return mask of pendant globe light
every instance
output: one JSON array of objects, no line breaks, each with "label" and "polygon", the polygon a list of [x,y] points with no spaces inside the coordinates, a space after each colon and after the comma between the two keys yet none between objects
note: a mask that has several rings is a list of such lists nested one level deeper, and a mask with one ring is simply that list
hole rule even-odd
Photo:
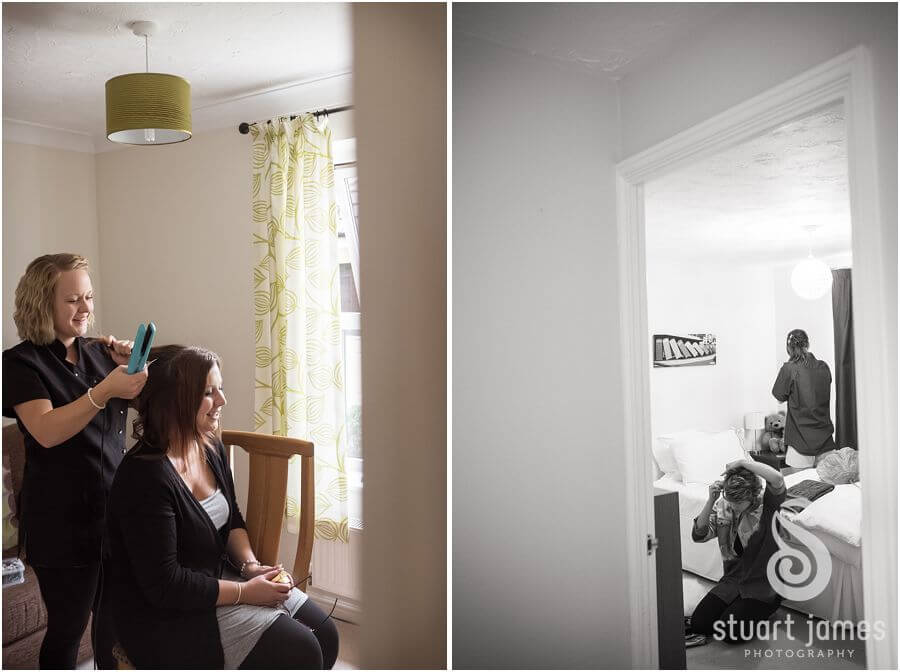
[{"label": "pendant globe light", "polygon": [[822,261],[814,257],[811,250],[811,233],[817,229],[817,225],[804,226],[810,238],[810,249],[808,257],[797,264],[794,268],[791,275],[791,284],[794,291],[799,297],[808,300],[815,300],[823,297],[831,290],[832,282],[832,270]]},{"label": "pendant globe light", "polygon": [[107,138],[112,142],[137,145],[155,145],[176,143],[190,139],[192,132],[190,101],[190,85],[185,79],[171,74],[153,73],[149,72],[149,39],[156,31],[156,23],[148,21],[138,21],[132,24],[132,33],[145,38],[145,60],[146,72],[121,75],[106,81],[106,126]]}]

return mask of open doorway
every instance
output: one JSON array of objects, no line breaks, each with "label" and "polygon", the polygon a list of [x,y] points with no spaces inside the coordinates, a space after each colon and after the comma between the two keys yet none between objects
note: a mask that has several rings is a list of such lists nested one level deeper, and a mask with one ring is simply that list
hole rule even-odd
[{"label": "open doorway", "polygon": [[[845,338],[852,307],[845,292],[852,270],[851,231],[845,106],[836,102],[646,183],[644,196],[647,270],[647,312],[653,348],[650,376],[652,450],[656,469],[654,489],[677,494],[687,669],[753,669],[813,657],[843,669],[865,669],[865,645],[855,630],[839,631],[841,645],[836,644],[829,624],[864,621],[860,537],[861,492],[858,475],[855,400],[852,377],[852,339]],[[817,565],[817,555],[799,540],[786,541],[791,553],[810,568],[810,576],[827,572],[816,595],[799,601],[760,595],[741,578],[739,591],[755,597],[728,606],[772,602],[771,614],[759,619],[755,640],[736,647],[705,631],[707,625],[686,620],[716,601],[701,602],[723,578],[723,570],[751,563],[769,531],[765,521],[762,492],[755,494],[746,511],[733,510],[728,490],[712,502],[709,489],[735,459],[768,466],[781,475],[788,497],[815,486],[814,501],[792,519],[827,558],[828,567]],[[806,425],[795,424],[802,409],[791,407],[793,427],[785,433],[787,405],[772,397],[773,383],[786,360],[785,337],[796,328],[808,335],[810,361],[822,364],[798,369],[820,378],[823,395],[814,405],[821,440],[812,449],[817,456],[788,453],[784,441],[806,433]],[[732,526],[739,530],[740,554],[719,547]],[[692,533],[700,518],[716,528],[717,535]],[[780,625],[780,637],[764,630]],[[794,632],[788,637],[785,623],[793,623]],[[766,480],[750,475],[765,489]],[[808,266],[819,274],[803,275]]]},{"label": "open doorway", "polygon": [[[857,351],[870,350],[874,358],[885,362],[889,346],[883,321],[885,289],[882,284],[880,241],[882,228],[876,205],[878,196],[875,176],[869,62],[865,49],[857,48],[625,161],[618,165],[621,290],[625,392],[626,448],[634,481],[627,514],[633,561],[632,587],[639,603],[632,614],[632,627],[646,634],[646,642],[636,644],[636,649],[655,646],[657,635],[657,593],[654,581],[656,558],[641,553],[646,537],[653,537],[652,480],[642,476],[653,473],[656,466],[651,456],[654,433],[651,373],[655,344],[648,314],[649,244],[645,244],[644,227],[652,213],[653,181],[815,113],[833,113],[840,105],[846,114],[850,211],[853,229],[850,260],[866,260],[857,266],[853,290]],[[892,432],[883,400],[888,398],[884,377],[872,363],[863,363],[856,369],[859,439],[866,450],[860,452],[860,478],[865,485],[860,496],[862,519],[859,535],[866,539],[867,553],[859,561],[867,580],[863,590],[863,620],[871,627],[884,627],[884,636],[865,638],[866,660],[871,667],[896,658],[896,510],[890,506],[888,520],[870,513],[883,510],[883,504],[896,498],[882,465],[896,465],[896,458],[890,451]],[[701,324],[674,327],[675,335],[708,334],[707,328]],[[663,373],[699,376],[703,367]],[[740,326],[742,316],[736,315],[728,327]],[[768,661],[754,666],[785,665]],[[717,355],[724,341],[716,342]],[[741,398],[739,403],[756,403]],[[648,660],[656,662],[652,651]]]}]

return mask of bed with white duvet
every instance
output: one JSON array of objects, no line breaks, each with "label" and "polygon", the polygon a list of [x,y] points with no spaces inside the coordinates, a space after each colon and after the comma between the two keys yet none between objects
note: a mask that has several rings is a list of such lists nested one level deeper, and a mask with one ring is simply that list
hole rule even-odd
[{"label": "bed with white duvet", "polygon": [[[722,432],[685,432],[659,437],[654,441],[654,458],[663,475],[654,482],[654,487],[660,490],[678,493],[682,561],[683,569],[713,581],[722,577],[722,561],[717,543],[695,543],[690,535],[694,520],[707,500],[709,484],[720,477],[726,463],[745,456],[739,439],[733,430]],[[830,581],[821,594],[804,602],[785,601],[784,605],[804,613],[830,620],[849,620],[857,622],[863,619],[861,564],[861,490],[859,484],[835,485],[834,490],[814,501],[800,513],[791,515],[792,521],[820,539],[831,555],[832,569]],[[784,476],[787,488],[805,480],[821,480],[815,469],[807,469]]]}]

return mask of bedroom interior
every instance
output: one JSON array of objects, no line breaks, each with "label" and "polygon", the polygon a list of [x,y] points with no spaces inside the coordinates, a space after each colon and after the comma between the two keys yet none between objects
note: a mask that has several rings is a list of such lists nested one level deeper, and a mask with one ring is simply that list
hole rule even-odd
[{"label": "bedroom interior", "polygon": [[[391,447],[371,454],[363,493],[360,430],[361,369],[394,352],[424,345],[440,350],[445,335],[443,294],[433,288],[445,275],[439,263],[407,275],[390,261],[395,254],[406,258],[421,246],[439,247],[445,224],[445,31],[445,7],[437,5],[363,7],[342,3],[5,3],[3,7],[3,336],[5,349],[18,342],[11,317],[13,290],[27,263],[38,255],[70,248],[88,257],[98,300],[96,330],[127,339],[150,315],[159,328],[158,343],[199,343],[221,354],[229,385],[225,429],[260,432],[253,383],[259,360],[255,342],[251,191],[253,137],[239,133],[239,124],[329,109],[313,121],[330,130],[336,199],[343,223],[365,220],[400,240],[387,251],[347,227],[340,238],[341,323],[348,432],[344,477],[324,480],[316,488],[346,506],[345,519],[317,523],[310,594],[329,609],[336,598],[342,638],[338,667],[382,664],[428,668],[443,665],[445,629],[444,499],[437,491],[404,520],[403,542],[387,532],[393,524],[379,500],[413,486],[418,472],[443,473],[443,365],[420,365],[404,374],[404,388],[382,401],[369,394],[367,446],[376,447],[388,440]],[[135,147],[108,142],[103,83],[116,76],[147,69],[173,73],[190,81],[192,136],[179,144]],[[365,188],[358,188],[363,140],[371,162],[397,163],[393,176],[430,199],[410,205],[397,197],[365,210]],[[46,621],[38,605],[33,621],[6,628],[13,615],[8,590],[4,590],[4,668],[12,636],[29,650],[17,661],[34,661]],[[405,617],[415,613],[416,637],[385,644],[403,619],[388,612],[383,585],[405,598]],[[380,416],[392,417],[401,405],[435,417],[399,441]],[[414,283],[418,289],[405,294],[404,315],[424,315],[399,338],[392,329],[396,288]],[[249,474],[247,456],[235,449],[233,467],[239,502],[246,507]],[[415,111],[389,141],[382,131],[394,102]],[[291,567],[299,533],[287,519],[281,533],[281,561]],[[157,22],[146,53],[144,39],[132,34],[133,21]],[[360,315],[376,311],[388,321],[369,320],[368,343],[360,343]],[[388,386],[404,367],[369,375],[369,384]],[[367,277],[368,304],[359,302],[360,266],[374,265]],[[370,634],[360,624],[366,590],[375,624]],[[370,558],[391,560],[391,567],[367,567],[362,542],[365,533]],[[414,576],[402,568],[414,558],[421,570]],[[381,195],[396,193],[394,182],[378,187]],[[320,432],[310,438],[323,447],[329,438]],[[370,499],[363,533],[362,498]],[[360,355],[363,348],[372,349],[368,364]],[[390,48],[377,44],[390,35]],[[375,469],[380,460],[395,466]],[[422,444],[435,444],[422,455]]]},{"label": "bedroom interior", "polygon": [[[876,290],[855,314],[856,335],[872,354],[868,372],[858,360],[860,431],[874,432],[866,482],[878,516],[863,519],[869,566],[864,605],[871,617],[896,623],[896,537],[872,532],[896,527],[895,451],[880,448],[894,444],[896,417],[896,151],[896,7],[879,4],[738,3],[723,5],[609,3],[567,6],[468,4],[454,5],[453,162],[454,320],[479,324],[478,340],[457,329],[454,338],[453,474],[458,494],[453,503],[454,663],[471,668],[605,665],[621,668],[656,668],[658,651],[653,542],[651,374],[714,375],[718,365],[652,371],[644,290],[643,210],[645,181],[698,158],[810,111],[779,118],[796,95],[814,95],[795,78],[860,46],[868,52],[869,95],[848,113],[848,151],[857,148],[851,202],[863,235],[854,227],[854,282]],[[896,638],[865,642],[870,667],[896,668]],[[843,67],[840,80],[818,73],[831,89],[820,106],[867,85]],[[536,472],[565,496],[561,515],[534,494]],[[531,551],[535,537],[548,549],[567,549],[568,572]],[[534,612],[532,590],[515,592],[515,581],[540,587],[544,608]],[[494,493],[498,482],[516,506],[499,506]],[[671,41],[658,53],[639,49],[650,40]],[[549,632],[563,644],[548,654],[544,645]],[[487,446],[501,458],[490,463],[481,458]],[[713,331],[693,322],[686,333]],[[782,97],[758,101],[775,88]],[[534,268],[566,269],[534,274]]]},{"label": "bedroom interior", "polygon": [[[723,571],[718,545],[692,542],[693,520],[706,501],[708,484],[719,478],[725,464],[735,459],[758,459],[781,469],[788,488],[804,480],[823,481],[817,470],[787,467],[782,451],[772,453],[762,436],[763,419],[785,409],[770,393],[777,372],[784,360],[784,336],[793,328],[803,328],[810,336],[810,350],[832,370],[831,418],[852,428],[852,436],[838,428],[837,433],[855,450],[855,398],[848,404],[853,414],[835,418],[836,385],[843,382],[835,364],[835,333],[831,279],[817,290],[815,298],[800,295],[791,279],[795,268],[811,253],[832,269],[852,269],[845,112],[839,103],[766,131],[757,137],[646,183],[647,314],[650,333],[714,333],[718,344],[715,366],[650,369],[650,383],[655,489],[678,494],[683,613],[687,618]],[[808,614],[831,622],[863,620],[860,554],[861,500],[857,473],[838,481],[838,485],[794,518],[794,522],[816,535],[831,553],[832,571],[828,587],[816,598],[800,603],[788,601],[772,619],[784,618],[786,607],[800,620]],[[761,661],[745,658],[743,649],[711,640],[686,652],[687,669],[722,667],[756,670]],[[851,635],[847,646],[853,649],[853,658],[836,664],[842,669],[865,669],[865,644]],[[833,641],[812,646],[833,647]],[[833,287],[840,296],[840,282]]]},{"label": "bedroom interior", "polygon": [[[852,246],[854,265],[853,314],[856,351],[868,353],[863,360],[856,359],[855,375],[859,439],[865,448],[859,453],[859,475],[865,487],[857,491],[861,503],[860,538],[865,540],[867,552],[859,555],[862,572],[869,579],[862,585],[864,620],[858,629],[866,651],[866,665],[878,668],[893,660],[896,571],[893,466],[897,455],[888,447],[893,441],[893,389],[884,372],[884,363],[894,357],[892,309],[893,228],[880,219],[882,212],[889,212],[893,187],[878,183],[879,170],[891,170],[879,161],[876,129],[878,90],[872,54],[867,46],[858,46],[814,65],[744,100],[732,100],[732,106],[669,137],[660,140],[617,164],[620,252],[624,260],[619,294],[622,322],[625,415],[633,424],[626,433],[626,457],[635,479],[630,505],[632,559],[636,566],[631,585],[642,592],[637,599],[644,607],[633,613],[632,625],[651,631],[650,641],[663,636],[657,621],[657,587],[651,579],[659,564],[643,560],[637,549],[645,531],[653,530],[650,505],[653,500],[652,480],[637,477],[653,472],[651,416],[651,375],[645,347],[637,347],[649,334],[644,241],[644,188],[647,183],[779,127],[815,113],[839,102],[845,107],[851,219],[853,223]],[[820,539],[793,525],[813,546],[824,547]],[[641,82],[643,99],[650,95],[653,77]],[[882,628],[879,636],[863,636],[862,632],[871,633],[872,623]],[[821,553],[822,566],[830,566],[831,552]],[[669,63],[659,71],[670,72]]]}]

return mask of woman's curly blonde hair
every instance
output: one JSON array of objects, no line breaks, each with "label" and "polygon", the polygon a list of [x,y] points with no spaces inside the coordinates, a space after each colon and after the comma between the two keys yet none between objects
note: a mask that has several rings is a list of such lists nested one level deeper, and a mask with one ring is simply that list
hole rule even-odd
[{"label": "woman's curly blonde hair", "polygon": [[[79,255],[68,253],[42,255],[31,262],[18,283],[15,294],[15,309],[13,317],[20,338],[38,345],[48,345],[56,339],[54,324],[54,309],[55,291],[58,279],[62,272],[82,269],[88,270],[88,260]],[[93,314],[91,314],[88,323],[89,328],[93,326]]]}]

